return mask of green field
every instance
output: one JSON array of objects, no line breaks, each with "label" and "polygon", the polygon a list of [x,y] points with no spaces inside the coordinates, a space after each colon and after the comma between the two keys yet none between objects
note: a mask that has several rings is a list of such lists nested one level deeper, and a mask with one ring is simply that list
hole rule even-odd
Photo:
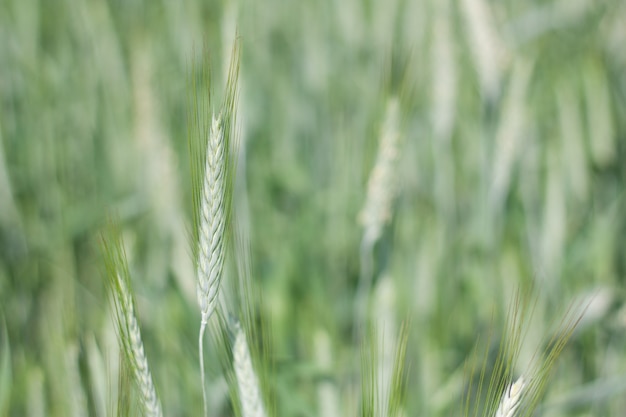
[{"label": "green field", "polygon": [[[366,416],[491,417],[508,385],[520,376],[533,382],[516,413],[508,416],[624,416],[626,405],[626,4],[621,0],[346,0],[292,1],[0,0],[0,416],[104,416],[144,414],[141,392],[118,342],[125,337],[115,322],[115,295],[106,287],[123,261],[111,255],[123,244],[145,353],[164,416],[207,416],[258,415],[247,413],[236,369],[237,328],[246,335],[267,415],[313,417]],[[232,109],[221,113],[232,128],[231,208],[226,204],[225,252],[218,308],[203,339],[207,400],[204,404],[198,343],[201,316],[196,289],[197,230],[194,179],[201,177],[205,155],[188,144],[208,140],[207,126],[236,89],[226,83],[234,45],[239,45],[239,75]],[[559,358],[544,357],[566,341]],[[515,325],[521,317],[527,323],[521,332]],[[568,340],[567,329],[581,318]]]}]

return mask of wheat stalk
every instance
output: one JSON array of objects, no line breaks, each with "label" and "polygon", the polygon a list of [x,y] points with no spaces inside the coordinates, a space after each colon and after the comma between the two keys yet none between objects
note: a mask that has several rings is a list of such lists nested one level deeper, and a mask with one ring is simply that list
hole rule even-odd
[{"label": "wheat stalk", "polygon": [[241,406],[242,414],[243,417],[265,417],[266,413],[261,394],[259,382],[253,366],[249,348],[245,334],[240,324],[236,321],[235,326],[235,340],[233,348],[233,356],[234,368]]}]

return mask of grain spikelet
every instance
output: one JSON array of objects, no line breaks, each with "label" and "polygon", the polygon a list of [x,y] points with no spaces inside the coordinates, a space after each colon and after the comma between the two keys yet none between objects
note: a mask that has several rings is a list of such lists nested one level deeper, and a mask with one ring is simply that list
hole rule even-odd
[{"label": "grain spikelet", "polygon": [[514,383],[510,384],[508,388],[503,395],[498,408],[494,417],[514,417],[520,405],[525,386],[525,382],[523,377],[519,377]]}]

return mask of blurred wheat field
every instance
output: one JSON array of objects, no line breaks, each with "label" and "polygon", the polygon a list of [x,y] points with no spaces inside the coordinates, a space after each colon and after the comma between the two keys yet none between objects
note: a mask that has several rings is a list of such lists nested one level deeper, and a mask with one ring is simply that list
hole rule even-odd
[{"label": "blurred wheat field", "polygon": [[[276,416],[356,416],[358,358],[363,352],[355,341],[355,307],[362,293],[362,322],[378,326],[391,345],[407,326],[405,397],[402,416],[461,416],[459,404],[473,375],[465,365],[477,342],[500,339],[515,289],[534,287],[539,294],[531,324],[518,353],[522,365],[552,332],[562,310],[585,299],[586,312],[554,369],[537,413],[553,416],[622,416],[626,407],[626,206],[626,2],[615,0],[492,1],[488,0],[294,1],[67,1],[1,0],[0,19],[0,416],[107,416],[119,396],[120,353],[106,291],[99,238],[110,214],[118,216],[126,248],[145,348],[165,415],[203,415],[197,336],[199,321],[190,235],[192,213],[187,130],[190,70],[203,52],[208,50],[214,103],[223,99],[232,44],[238,35],[242,50],[237,109],[240,140],[235,206],[250,244],[251,272],[258,298],[257,318],[268,325],[265,358],[273,364],[263,379]],[[206,355],[209,401],[216,415],[235,415],[217,350],[208,346]],[[395,363],[382,352],[379,359],[383,377]]]}]

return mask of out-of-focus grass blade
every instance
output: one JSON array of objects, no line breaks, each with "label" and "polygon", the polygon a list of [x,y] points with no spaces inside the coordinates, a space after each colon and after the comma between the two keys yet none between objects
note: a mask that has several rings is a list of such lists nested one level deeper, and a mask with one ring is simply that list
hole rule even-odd
[{"label": "out-of-focus grass blade", "polygon": [[579,201],[586,201],[589,194],[590,182],[584,144],[584,132],[580,108],[580,103],[579,96],[572,82],[563,82],[557,90],[556,94],[557,106],[561,139],[561,159],[564,164],[564,171],[568,188],[571,194]]},{"label": "out-of-focus grass blade", "polygon": [[45,413],[48,409],[48,401],[46,400],[44,382],[44,370],[38,367],[34,367],[27,372],[26,407],[26,415],[33,417],[43,417],[49,415]]},{"label": "out-of-focus grass blade", "polygon": [[611,101],[609,88],[606,72],[599,62],[591,62],[587,66],[584,76],[584,85],[586,104],[589,147],[592,160],[598,166],[603,167],[614,161],[616,156],[614,124],[612,116]]},{"label": "out-of-focus grass blade", "polygon": [[491,177],[490,192],[490,202],[494,213],[500,213],[503,208],[510,189],[515,166],[525,145],[524,140],[528,138],[525,132],[528,106],[526,97],[532,75],[534,62],[524,58],[520,58],[514,62],[509,88],[504,99],[501,118],[496,132]]},{"label": "out-of-focus grass blade", "polygon": [[10,347],[8,339],[8,334],[6,328],[6,324],[4,319],[4,315],[0,312],[0,416],[8,415],[9,402],[11,393],[12,378],[11,359]]},{"label": "out-of-focus grass blade", "polygon": [[610,378],[601,378],[581,386],[570,391],[537,408],[538,414],[549,415],[564,414],[566,410],[570,410],[604,400],[611,397],[622,395],[626,392],[626,375],[621,375]]}]

